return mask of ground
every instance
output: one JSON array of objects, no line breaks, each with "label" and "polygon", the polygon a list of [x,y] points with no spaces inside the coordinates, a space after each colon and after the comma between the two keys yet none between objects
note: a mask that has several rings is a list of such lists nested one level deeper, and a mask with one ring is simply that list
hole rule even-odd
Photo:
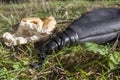
[{"label": "ground", "polygon": [[[47,57],[42,67],[38,69],[33,69],[28,65],[31,63],[38,62],[39,60],[38,53],[40,53],[38,49],[34,48],[34,45],[31,43],[25,45],[21,45],[14,47],[6,47],[3,43],[2,39],[0,39],[0,80],[39,80],[37,79],[44,80],[95,80],[110,80],[108,79],[115,80],[119,80],[120,78],[120,49],[119,42],[117,42],[117,39],[111,43],[108,43],[104,45],[100,45],[93,43],[87,43],[83,45],[74,46],[67,48],[65,48],[57,53],[54,53],[54,54]],[[120,7],[120,1],[103,0],[99,1],[95,0],[86,0],[56,1],[51,1],[47,2],[43,1],[36,3],[30,3],[10,4],[6,4],[0,5],[0,37],[4,32],[8,31],[12,31],[13,30],[12,26],[17,23],[23,18],[25,17],[36,16],[42,18],[44,18],[52,15],[56,18],[57,22],[57,27],[56,32],[58,32],[64,30],[70,23],[84,14],[95,9],[101,8],[116,7]],[[114,44],[117,43],[117,45]]]}]

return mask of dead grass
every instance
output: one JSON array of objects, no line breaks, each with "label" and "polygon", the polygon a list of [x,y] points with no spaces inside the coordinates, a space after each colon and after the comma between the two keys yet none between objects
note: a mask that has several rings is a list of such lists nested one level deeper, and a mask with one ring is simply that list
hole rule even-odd
[{"label": "dead grass", "polygon": [[[114,43],[111,43],[107,45],[102,46],[94,44],[92,48],[88,48],[88,51],[87,49],[80,45],[75,47],[66,48],[60,51],[56,54],[55,54],[48,56],[42,68],[35,70],[36,69],[31,69],[28,65],[31,63],[36,62],[40,59],[37,55],[40,51],[35,49],[33,44],[21,45],[20,45],[16,47],[6,47],[3,43],[2,45],[2,40],[0,40],[0,69],[0,79],[3,80],[12,80],[10,79],[17,80],[84,80],[90,80],[110,80],[108,79],[118,80],[120,79],[119,74],[120,76],[120,68],[116,67],[113,69],[110,68],[109,61],[110,61],[109,56],[106,56],[101,53],[105,53],[104,49],[105,50],[108,51],[108,54],[115,53],[113,54],[117,53],[116,54],[120,52],[119,45],[118,46],[114,51],[109,50],[113,44]],[[90,1],[76,0],[74,1],[56,1],[52,2],[52,1],[47,2],[29,3],[14,4],[0,5],[0,34],[1,34],[7,31],[13,30],[12,25],[17,23],[21,20],[20,19],[24,17],[37,16],[41,18],[48,17],[46,16],[52,15],[55,17],[58,23],[57,27],[57,32],[65,29],[71,22],[85,13],[94,9],[108,7],[120,7],[119,1],[103,1],[105,0],[99,1]],[[120,63],[116,61],[118,67]],[[117,58],[111,58],[114,59],[119,59],[119,55]],[[94,52],[98,51],[97,52],[97,53]],[[117,66],[116,65],[112,65],[115,66]]]}]

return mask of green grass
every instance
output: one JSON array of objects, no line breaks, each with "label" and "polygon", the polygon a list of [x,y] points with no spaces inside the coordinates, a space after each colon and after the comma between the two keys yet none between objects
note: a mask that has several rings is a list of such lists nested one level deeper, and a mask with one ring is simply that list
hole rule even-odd
[{"label": "green grass", "polygon": [[[44,64],[42,68],[36,70],[31,68],[28,65],[31,63],[36,62],[40,59],[37,55],[39,52],[39,50],[35,49],[33,45],[34,44],[20,45],[16,47],[6,47],[3,43],[2,38],[0,41],[0,80],[39,80],[37,79],[44,80],[59,80],[57,79],[64,80],[110,80],[108,79],[119,80],[120,78],[120,47],[118,42],[118,47],[112,50],[114,42],[104,45],[100,45],[92,43],[87,43],[83,45],[79,45],[75,47],[65,48],[57,53],[54,53],[54,54],[47,57]],[[96,1],[98,0],[92,1],[75,0],[71,1],[67,1],[65,2],[59,1],[49,2],[44,7],[44,2],[38,3],[28,3],[0,5],[0,35],[7,31],[13,30],[11,26],[21,21],[19,20],[25,17],[36,16],[37,16],[41,18],[47,17],[51,15],[53,15],[56,19],[58,24],[57,27],[57,31],[59,31],[63,30],[74,20],[79,17],[83,14],[89,11],[91,11],[95,9],[107,7],[120,7],[119,1],[109,1],[111,0],[106,1],[102,0],[103,1]],[[63,16],[67,10],[68,14],[68,18],[64,17]]]}]

